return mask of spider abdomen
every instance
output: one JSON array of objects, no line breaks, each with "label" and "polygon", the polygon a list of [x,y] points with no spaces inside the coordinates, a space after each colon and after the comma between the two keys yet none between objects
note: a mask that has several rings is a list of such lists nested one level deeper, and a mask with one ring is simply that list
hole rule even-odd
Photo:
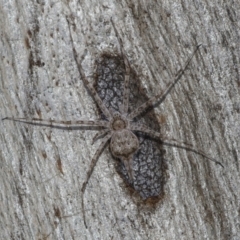
[{"label": "spider abdomen", "polygon": [[139,147],[139,141],[135,134],[134,134],[130,131],[126,129],[123,129],[119,131],[115,131],[112,136],[110,145],[111,151],[114,156],[119,158],[122,159],[127,159],[135,153]]}]

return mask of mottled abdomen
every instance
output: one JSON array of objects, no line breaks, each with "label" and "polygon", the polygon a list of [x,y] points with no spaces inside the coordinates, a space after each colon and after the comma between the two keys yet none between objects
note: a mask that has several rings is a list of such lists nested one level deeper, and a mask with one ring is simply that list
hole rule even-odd
[{"label": "mottled abdomen", "polygon": [[112,136],[110,146],[112,154],[116,157],[123,159],[123,158],[127,159],[131,156],[138,150],[139,146],[139,142],[137,137],[130,131],[126,129],[122,129],[124,130],[116,131]]}]

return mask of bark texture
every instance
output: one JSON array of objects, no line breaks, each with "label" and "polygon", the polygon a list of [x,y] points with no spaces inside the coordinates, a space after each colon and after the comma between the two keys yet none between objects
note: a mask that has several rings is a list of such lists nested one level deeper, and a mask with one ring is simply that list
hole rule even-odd
[{"label": "bark texture", "polygon": [[70,34],[72,34],[75,46],[80,57],[85,56],[83,66],[86,75],[94,80],[95,62],[102,53],[119,53],[118,43],[110,19],[112,17],[123,41],[124,48],[132,67],[138,74],[146,93],[150,97],[166,88],[199,43],[203,45],[182,78],[160,106],[156,105],[155,112],[161,126],[161,131],[181,141],[187,141],[200,148],[223,164],[223,168],[192,152],[165,146],[168,178],[164,189],[165,195],[155,208],[150,208],[138,203],[137,198],[130,193],[114,167],[114,162],[108,148],[102,153],[87,187],[84,200],[88,229],[85,228],[82,218],[80,189],[85,179],[91,158],[100,141],[92,145],[91,141],[96,132],[85,129],[71,131],[0,120],[0,239],[181,239],[224,239],[235,240],[240,239],[240,175],[239,171],[240,127],[240,1],[189,1],[168,1],[140,0],[114,1],[108,0],[64,1],[0,0],[0,49],[1,53],[0,70],[0,117],[40,117],[45,119],[68,120],[99,117],[99,111],[83,84],[78,72],[74,59]]}]

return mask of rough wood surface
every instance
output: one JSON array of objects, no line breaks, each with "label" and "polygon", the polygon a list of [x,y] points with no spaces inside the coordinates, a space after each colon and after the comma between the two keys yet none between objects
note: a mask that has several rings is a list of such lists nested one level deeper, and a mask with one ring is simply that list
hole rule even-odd
[{"label": "rough wood surface", "polygon": [[90,145],[95,131],[84,130],[70,131],[4,121],[0,121],[0,239],[180,239],[240,239],[240,176],[239,172],[240,126],[240,25],[240,1],[234,1],[164,1],[92,1],[26,1],[0,0],[1,71],[0,92],[0,117],[33,117],[52,118],[58,120],[75,120],[85,117],[95,117],[98,113],[97,107],[84,87],[79,75],[73,56],[67,19],[72,23],[71,30],[79,56],[85,55],[84,70],[89,77],[94,74],[94,62],[101,52],[118,52],[117,40],[109,20],[112,17],[123,41],[125,50],[132,67],[139,75],[149,97],[164,89],[188,58],[197,44],[202,43],[202,48],[183,77],[161,106],[157,106],[155,110],[163,130],[169,135],[181,140],[189,141],[200,147],[223,164],[224,169],[198,155],[184,150],[165,147],[168,167],[168,177],[165,189],[165,195],[154,211],[147,209],[135,202],[115,170],[113,161],[108,148],[103,152],[87,187],[85,196],[86,216],[89,225],[87,230],[82,220],[80,187],[85,179],[90,160],[99,143]]}]

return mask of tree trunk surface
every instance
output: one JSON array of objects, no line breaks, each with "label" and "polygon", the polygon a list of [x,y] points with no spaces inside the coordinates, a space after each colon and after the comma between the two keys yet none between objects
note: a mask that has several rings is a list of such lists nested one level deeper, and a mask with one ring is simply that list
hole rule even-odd
[{"label": "tree trunk surface", "polygon": [[120,53],[118,41],[110,20],[112,18],[123,42],[123,46],[131,66],[137,73],[145,92],[149,98],[165,89],[192,54],[198,44],[202,44],[182,78],[168,95],[162,104],[155,106],[154,112],[164,133],[181,141],[189,142],[223,164],[224,168],[195,153],[182,149],[164,146],[167,166],[167,176],[163,197],[154,208],[146,208],[135,200],[134,196],[127,190],[123,180],[117,172],[109,147],[105,148],[97,163],[87,186],[84,198],[87,229],[84,225],[81,202],[82,195],[81,188],[92,158],[101,141],[92,144],[92,140],[97,131],[89,129],[70,130],[27,124],[5,120],[0,122],[0,198],[0,239],[183,239],[211,239],[236,240],[240,239],[240,176],[239,172],[240,136],[240,1],[189,1],[153,1],[130,1],[98,1],[94,0],[82,1],[25,1],[1,0],[0,21],[1,47],[0,117],[18,117],[63,120],[76,120],[84,118],[99,118],[99,109],[87,91],[79,74],[73,55],[71,36],[79,58],[84,56],[83,69],[91,82],[96,71],[94,64],[102,53]]}]

